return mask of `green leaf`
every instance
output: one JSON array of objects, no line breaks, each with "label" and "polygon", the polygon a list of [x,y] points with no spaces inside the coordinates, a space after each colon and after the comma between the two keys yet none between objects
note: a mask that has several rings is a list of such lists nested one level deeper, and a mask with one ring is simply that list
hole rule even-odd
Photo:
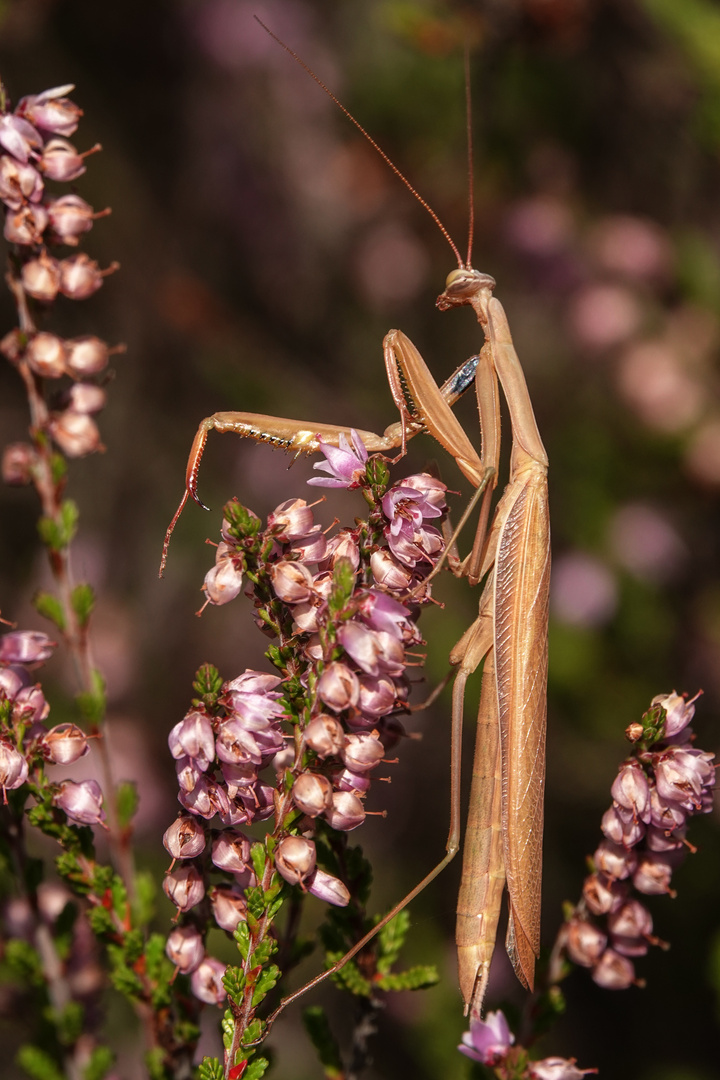
[{"label": "green leaf", "polygon": [[387,974],[397,960],[407,935],[410,924],[410,917],[407,909],[402,909],[378,934],[378,952],[377,969],[380,974]]},{"label": "green leaf", "polygon": [[34,1080],[64,1080],[63,1072],[57,1063],[43,1050],[31,1045],[25,1045],[20,1047],[16,1057],[17,1064]]},{"label": "green leaf", "polygon": [[269,1065],[268,1059],[261,1057],[255,1057],[249,1064],[243,1076],[243,1080],[261,1080]]},{"label": "green leaf", "polygon": [[355,586],[355,574],[351,561],[344,557],[338,559],[333,568],[333,586],[328,602],[328,608],[331,615],[340,612],[346,606]]},{"label": "green leaf", "polygon": [[123,781],[117,785],[116,794],[118,819],[120,826],[124,828],[129,824],[136,812],[139,804],[139,798],[136,783],[132,781]]},{"label": "green leaf", "polygon": [[[145,926],[150,922],[154,915],[157,890],[156,882],[152,873],[148,871],[141,871],[135,874],[135,899],[133,903],[134,920],[138,925]],[[164,947],[165,939],[161,938],[161,950],[164,955]]]},{"label": "green leaf", "polygon": [[91,690],[78,694],[76,699],[81,713],[84,719],[88,724],[96,727],[100,725],[104,717],[106,706],[105,683],[102,673],[94,667],[91,671]]},{"label": "green leaf", "polygon": [[216,1058],[205,1057],[200,1064],[198,1072],[199,1080],[224,1080],[224,1068],[220,1061]]},{"label": "green leaf", "polygon": [[245,921],[239,922],[233,935],[243,960],[247,960],[249,954],[250,944],[250,937],[248,925]]},{"label": "green leaf", "polygon": [[53,483],[56,485],[67,475],[67,463],[64,457],[58,453],[52,453],[50,460],[50,464]]},{"label": "green leaf", "polygon": [[241,1045],[248,1046],[258,1041],[261,1037],[263,1033],[265,1025],[261,1020],[255,1019],[246,1028],[242,1036]]},{"label": "green leaf", "polygon": [[82,1074],[84,1080],[103,1080],[109,1071],[113,1064],[115,1056],[109,1048],[104,1046],[97,1046],[92,1052],[89,1062],[85,1067]]},{"label": "green leaf", "polygon": [[344,1073],[338,1045],[330,1029],[328,1020],[324,1010],[320,1005],[304,1009],[302,1016],[303,1022],[309,1037],[317,1053],[325,1075],[330,1080],[342,1077]]},{"label": "green leaf", "polygon": [[80,625],[83,629],[87,624],[95,604],[95,595],[92,586],[86,583],[81,583],[72,590],[71,597],[71,603]]},{"label": "green leaf", "polygon": [[151,1080],[167,1080],[168,1074],[166,1067],[165,1054],[162,1048],[158,1046],[147,1051],[145,1055],[145,1061],[148,1073]]},{"label": "green leaf", "polygon": [[[333,982],[356,996],[369,997],[372,991],[372,987],[369,981],[362,976],[355,962],[351,960],[331,976]],[[330,967],[342,958],[343,953],[327,953],[326,958],[327,967]]]},{"label": "green leaf", "polygon": [[193,684],[193,690],[199,698],[215,700],[220,693],[223,683],[222,677],[216,668],[210,664],[204,664],[197,670]]},{"label": "green leaf", "polygon": [[252,1001],[253,1007],[259,1005],[267,994],[277,983],[281,974],[280,969],[275,965],[271,965],[262,972],[258,978],[253,992]]},{"label": "green leaf", "polygon": [[251,848],[251,859],[256,876],[259,882],[263,880],[267,856],[264,844],[257,841]]},{"label": "green leaf", "polygon": [[426,988],[435,985],[439,982],[439,973],[434,965],[417,965],[402,973],[385,975],[377,979],[375,983],[380,989],[388,991],[415,990]]},{"label": "green leaf", "polygon": [[65,631],[66,625],[65,614],[61,603],[58,598],[49,592],[39,591],[33,598],[33,605],[38,614],[52,622],[61,631]]},{"label": "green leaf", "polygon": [[246,982],[245,976],[241,968],[234,966],[228,966],[223,977],[222,981],[230,999],[236,1002],[241,998]]},{"label": "green leaf", "polygon": [[143,989],[142,981],[136,973],[123,963],[120,963],[114,966],[110,974],[110,981],[115,988],[126,997],[132,1001],[142,997]]},{"label": "green leaf", "polygon": [[4,958],[13,973],[32,985],[39,986],[44,986],[45,978],[40,956],[30,943],[19,939],[9,939],[6,944]]},{"label": "green leaf", "polygon": [[124,938],[124,954],[126,962],[131,965],[135,964],[143,954],[144,948],[144,940],[142,932],[137,929],[127,932]]},{"label": "green leaf", "polygon": [[41,517],[38,522],[38,531],[42,541],[53,551],[60,551],[69,546],[75,534],[79,515],[77,505],[71,500],[63,500],[57,518]]}]

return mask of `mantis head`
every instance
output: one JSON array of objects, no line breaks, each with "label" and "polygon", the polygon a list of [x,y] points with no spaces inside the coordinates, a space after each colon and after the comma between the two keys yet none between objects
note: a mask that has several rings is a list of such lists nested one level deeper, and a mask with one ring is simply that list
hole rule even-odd
[{"label": "mantis head", "polygon": [[489,275],[468,267],[462,267],[451,272],[446,279],[445,289],[437,299],[436,306],[443,311],[452,307],[470,304],[474,308],[481,324],[485,322],[484,314],[490,295],[496,284],[495,279]]}]

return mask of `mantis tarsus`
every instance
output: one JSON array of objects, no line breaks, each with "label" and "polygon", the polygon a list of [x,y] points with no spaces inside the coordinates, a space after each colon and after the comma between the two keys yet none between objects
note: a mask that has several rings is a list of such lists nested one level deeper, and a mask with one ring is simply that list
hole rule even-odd
[{"label": "mantis tarsus", "polygon": [[[487,338],[480,354],[464,364],[439,388],[417,349],[401,331],[389,331],[383,344],[389,387],[402,418],[383,433],[358,432],[371,453],[399,448],[403,454],[408,438],[427,430],[454,457],[462,473],[479,492],[481,508],[473,549],[457,571],[473,584],[484,580],[478,616],[452,651],[450,659],[457,669],[453,693],[451,818],[445,858],[340,963],[311,982],[312,986],[341,966],[448,864],[459,848],[461,816],[459,782],[464,693],[468,677],[484,662],[470,805],[466,833],[457,927],[460,986],[467,1011],[480,1015],[494,946],[503,890],[507,886],[509,911],[506,946],[520,982],[532,989],[539,938],[546,706],[548,605],[550,550],[546,454],[538,431],[527,387],[502,305],[492,295],[494,279],[471,268],[469,252],[465,263],[436,215],[369,136],[360,129],[435,219],[459,261],[436,305],[441,309],[470,304]],[[318,437],[334,445],[348,428],[247,413],[220,412],[202,421],[192,446],[186,473],[186,492],[166,534],[162,566],[172,530],[189,496],[202,505],[197,494],[198,469],[209,431],[232,432],[298,453],[319,451]],[[513,438],[509,480],[490,519],[492,493],[497,481],[500,441],[498,378],[508,404]],[[479,455],[451,408],[475,376],[483,448]]]}]

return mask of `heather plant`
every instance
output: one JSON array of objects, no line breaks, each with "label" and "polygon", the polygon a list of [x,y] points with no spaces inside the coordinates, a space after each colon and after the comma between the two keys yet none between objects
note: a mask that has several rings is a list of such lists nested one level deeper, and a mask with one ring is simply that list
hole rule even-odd
[{"label": "heather plant", "polygon": [[[327,911],[319,936],[333,980],[356,1000],[356,1035],[347,1068],[322,1009],[307,1009],[305,1022],[326,1076],[359,1075],[369,1058],[371,1034],[386,994],[431,986],[438,976],[428,964],[395,970],[409,921],[403,910],[389,923],[368,911],[372,870],[349,836],[371,813],[384,813],[375,779],[388,779],[401,751],[424,642],[417,621],[433,599],[433,576],[445,552],[446,487],[426,472],[392,482],[386,460],[369,454],[358,436],[325,446],[312,486],[354,490],[366,511],[349,526],[323,530],[306,499],[295,496],[281,503],[264,522],[236,499],[226,503],[213,566],[204,577],[205,608],[249,599],[252,620],[267,639],[267,669],[221,673],[209,662],[197,669],[189,710],[177,723],[168,717],[168,746],[176,767],[180,810],[161,838],[171,860],[161,886],[177,911],[172,925],[155,929],[155,882],[135,868],[132,822],[138,799],[133,785],[116,783],[105,731],[105,689],[92,651],[93,590],[74,578],[71,555],[80,513],[67,495],[70,462],[102,448],[96,418],[104,403],[110,347],[92,335],[66,340],[51,331],[55,302],[88,299],[110,274],[82,252],[59,258],[62,247],[76,248],[99,214],[77,194],[54,194],[54,187],[80,179],[92,150],[78,153],[70,141],[82,115],[65,86],[20,100],[15,110],[0,96],[0,187],[9,253],[7,281],[19,315],[0,347],[25,384],[30,412],[29,442],[10,445],[3,453],[4,482],[34,487],[42,509],[38,525],[55,586],[35,596],[36,611],[53,624],[52,635],[36,630],[11,630],[0,638],[0,762],[4,967],[11,989],[37,1020],[35,1038],[21,1049],[18,1062],[29,1076],[52,1080],[117,1076],[97,1000],[108,984],[131,1002],[143,1026],[149,1076],[257,1079],[270,1064],[261,1047],[282,1008],[276,987],[313,948],[298,932],[304,904],[320,902]],[[690,846],[684,835],[689,817],[710,810],[715,774],[711,755],[695,748],[690,725],[695,705],[676,693],[658,696],[642,720],[626,729],[633,751],[620,768],[581,900],[567,910],[554,947],[513,1033],[501,1010],[473,1020],[460,1050],[503,1080],[575,1080],[594,1071],[560,1057],[533,1058],[536,1043],[563,1009],[561,983],[574,965],[587,968],[596,983],[612,991],[640,984],[632,962],[658,941],[647,908],[631,893],[672,895],[670,876]],[[60,646],[72,657],[77,676],[76,720],[57,724],[36,674]],[[195,1061],[202,1009],[221,1008],[224,1057]],[[207,950],[207,936],[216,927],[234,940],[238,961],[227,965]],[[89,754],[97,759],[97,778],[72,781],[56,772]],[[42,833],[54,847],[37,848],[33,835]]]}]

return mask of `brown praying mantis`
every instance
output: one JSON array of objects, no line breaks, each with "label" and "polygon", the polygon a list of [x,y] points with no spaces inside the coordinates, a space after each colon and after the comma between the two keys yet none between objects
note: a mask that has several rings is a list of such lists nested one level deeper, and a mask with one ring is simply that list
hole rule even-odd
[{"label": "brown praying mantis", "polygon": [[[502,305],[492,295],[495,279],[470,267],[471,245],[464,261],[438,217],[356,120],[293,51],[279,41],[350,118],[431,215],[454,251],[459,268],[451,272],[436,304],[441,310],[468,304],[473,309],[486,337],[480,354],[461,365],[439,388],[418,350],[400,330],[390,330],[383,343],[388,384],[401,418],[381,434],[358,431],[368,451],[383,454],[398,448],[403,456],[408,439],[425,430],[449,453],[477,492],[460,525],[478,500],[481,510],[471,553],[455,570],[473,585],[483,581],[478,616],[449,655],[456,672],[452,698],[451,774],[451,816],[445,856],[430,873],[339,962],[283,1001],[268,1023],[293,999],[340,968],[446,867],[459,849],[461,827],[460,768],[464,697],[467,678],[484,664],[456,931],[460,985],[466,1012],[480,1016],[494,947],[503,892],[507,888],[509,913],[506,947],[521,984],[533,988],[535,958],[539,955],[543,803],[545,760],[547,645],[550,545],[546,454],[537,427],[528,390]],[[201,421],[188,458],[185,492],[166,534],[161,567],[162,573],[172,532],[189,496],[202,506],[197,493],[198,472],[209,431],[231,432],[300,454],[320,451],[320,440],[337,446],[341,435],[350,436],[350,428],[241,412],[219,412]],[[490,517],[500,455],[499,380],[508,406],[512,435],[509,481]],[[474,377],[482,441],[479,455],[451,408]]]}]

